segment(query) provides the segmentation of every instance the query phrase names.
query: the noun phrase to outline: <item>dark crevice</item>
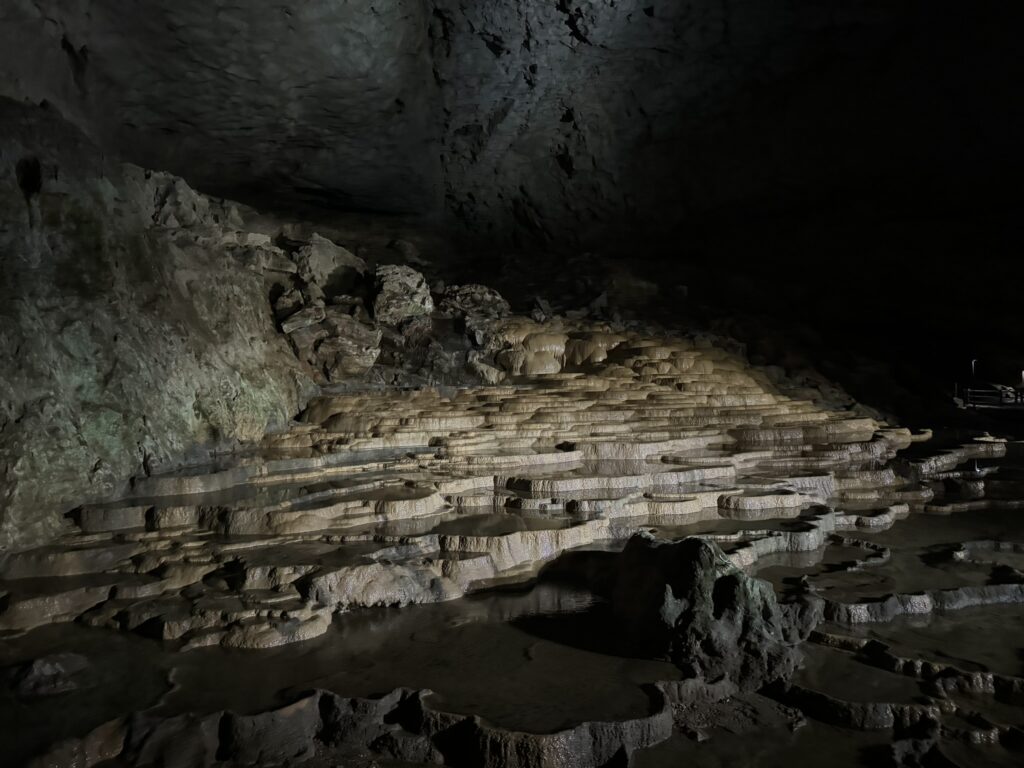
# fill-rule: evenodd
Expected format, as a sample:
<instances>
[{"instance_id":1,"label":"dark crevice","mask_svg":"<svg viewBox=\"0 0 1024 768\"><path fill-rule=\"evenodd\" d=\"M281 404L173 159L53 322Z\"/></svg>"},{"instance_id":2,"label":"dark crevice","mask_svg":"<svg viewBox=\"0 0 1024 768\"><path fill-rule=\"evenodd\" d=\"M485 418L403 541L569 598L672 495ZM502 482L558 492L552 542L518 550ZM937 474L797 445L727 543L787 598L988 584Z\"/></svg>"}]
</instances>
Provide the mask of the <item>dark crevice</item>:
<instances>
[{"instance_id":1,"label":"dark crevice","mask_svg":"<svg viewBox=\"0 0 1024 768\"><path fill-rule=\"evenodd\" d=\"M624 746L619 748L611 758L600 767L602 768L625 768L630 764L629 756Z\"/></svg>"},{"instance_id":2,"label":"dark crevice","mask_svg":"<svg viewBox=\"0 0 1024 768\"><path fill-rule=\"evenodd\" d=\"M571 8L569 0L558 0L556 7L559 12L565 14L566 18L564 22L570 31L570 36L576 40L587 45L592 45L583 26L583 14L580 8Z\"/></svg>"},{"instance_id":3,"label":"dark crevice","mask_svg":"<svg viewBox=\"0 0 1024 768\"><path fill-rule=\"evenodd\" d=\"M33 197L41 192L42 186L42 170L40 161L35 157L26 157L19 160L16 166L16 178L26 202L30 204Z\"/></svg>"},{"instance_id":4,"label":"dark crevice","mask_svg":"<svg viewBox=\"0 0 1024 768\"><path fill-rule=\"evenodd\" d=\"M320 728L316 738L321 744L332 745L338 742L342 735L342 730L339 726L340 715L335 695L323 693L318 700L318 706L320 718Z\"/></svg>"},{"instance_id":5,"label":"dark crevice","mask_svg":"<svg viewBox=\"0 0 1024 768\"><path fill-rule=\"evenodd\" d=\"M432 16L436 23L431 25L431 35L436 47L438 43L444 42L444 55L450 57L452 52L451 43L451 28L453 25L453 21L449 14L444 11L434 8L432 12ZM440 34L435 34L434 30L439 28Z\"/></svg>"},{"instance_id":6,"label":"dark crevice","mask_svg":"<svg viewBox=\"0 0 1024 768\"><path fill-rule=\"evenodd\" d=\"M501 37L497 35L489 33L480 33L479 35L487 47L496 58L500 58L507 50Z\"/></svg>"},{"instance_id":7,"label":"dark crevice","mask_svg":"<svg viewBox=\"0 0 1024 768\"><path fill-rule=\"evenodd\" d=\"M87 89L85 78L89 57L89 51L87 46L82 46L76 49L65 34L61 40L61 47L67 55L71 68L74 81L79 90L85 93Z\"/></svg>"},{"instance_id":8,"label":"dark crevice","mask_svg":"<svg viewBox=\"0 0 1024 768\"><path fill-rule=\"evenodd\" d=\"M563 145L559 149L555 156L556 161L561 169L568 178L572 178L575 172L574 161L567 147Z\"/></svg>"},{"instance_id":9,"label":"dark crevice","mask_svg":"<svg viewBox=\"0 0 1024 768\"><path fill-rule=\"evenodd\" d=\"M218 744L216 754L216 759L220 761L225 761L230 759L234 751L234 735L231 726L231 715L225 712L219 720L218 729Z\"/></svg>"}]
</instances>

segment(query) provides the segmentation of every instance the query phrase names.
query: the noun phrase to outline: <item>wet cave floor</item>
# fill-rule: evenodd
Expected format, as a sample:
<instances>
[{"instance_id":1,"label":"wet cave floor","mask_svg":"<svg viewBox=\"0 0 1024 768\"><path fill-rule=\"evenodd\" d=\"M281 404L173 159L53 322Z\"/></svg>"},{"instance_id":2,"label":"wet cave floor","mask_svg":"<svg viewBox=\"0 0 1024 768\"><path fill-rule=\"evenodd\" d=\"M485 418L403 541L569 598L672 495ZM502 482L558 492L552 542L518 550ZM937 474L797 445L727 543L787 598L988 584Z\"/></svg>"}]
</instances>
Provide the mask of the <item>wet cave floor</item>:
<instances>
[{"instance_id":1,"label":"wet cave floor","mask_svg":"<svg viewBox=\"0 0 1024 768\"><path fill-rule=\"evenodd\" d=\"M0 722L6 764L21 765L42 754L51 765L235 764L470 765L477 759L444 747L421 754L355 738L346 761L324 758L322 744L296 754L230 757L216 744L186 760L152 748L158 723L200 723L174 731L180 741L224 738L224 711L246 724L318 691L336 694L353 713L398 689L420 692L423 713L412 726L397 716L381 721L409 732L468 717L493 740L523 745L477 764L560 765L561 760L529 740L559 738L584 724L647 723L671 709L671 731L626 735L591 761L594 765L673 766L883 765L916 760L935 765L1012 766L1024 761L1024 453L1017 444L988 439L938 441L776 393L728 356L682 344L670 354L649 341L633 340L630 361L688 361L686 377L663 365L641 382L605 369L456 394L406 393L397 404L385 394L336 395L312 407L306 422L259 454L194 473L150 478L138 485L136 498L78 511L75 531L57 545L21 554L5 564ZM604 594L580 585L575 570L598 567L638 532L669 542L696 535L714 541L736 569L770 582L781 604L810 595L824 608L821 621L801 647L802 664L788 680L704 703L667 702L663 688L687 675L668 659L640 657L625 642ZM88 736L116 721L121 729L112 748ZM566 765L589 764L568 743ZM620 739L609 725L599 738Z\"/></svg>"},{"instance_id":2,"label":"wet cave floor","mask_svg":"<svg viewBox=\"0 0 1024 768\"><path fill-rule=\"evenodd\" d=\"M9 690L0 696L0 717L13 766L60 740L78 736L127 711L148 709L161 715L231 711L253 714L282 706L309 689L324 689L347 696L376 697L399 687L432 690L431 700L440 710L481 717L504 729L548 734L589 720L618 720L646 716L655 705L645 685L680 677L670 662L623 656L601 598L542 577L528 585L495 589L442 603L391 608L360 608L337 616L325 634L304 642L264 650L201 648L185 653L151 638L79 624L52 624L3 642L0 665L11 668L41 656L72 652L91 660L73 692L28 701ZM944 516L913 514L885 533L857 535L892 552L888 563L872 566L855 565L862 550L841 543L799 556L772 556L752 571L785 594L789 584L806 577L822 592L851 600L986 582L986 568L929 562L927 554L969 540L1024 541L1024 522L1017 511L994 510ZM681 733L633 755L633 766L775 766L792 765L866 766L886 757L893 730L844 727L810 709L798 726L746 721L738 731L728 716L699 735ZM823 625L828 632L880 641L903 656L930 661L971 673L988 672L1024 680L1024 605L995 605L854 625ZM849 701L915 704L933 694L918 678L876 668L850 652L807 641L797 684ZM1012 746L951 737L961 711L1010 728L1024 728L1024 688L1018 697L1004 697L993 693L952 695L957 711L940 751L957 765L1019 765L1023 755ZM715 532L722 527L712 520L686 531L686 536ZM978 721L963 727L981 731Z\"/></svg>"}]
</instances>

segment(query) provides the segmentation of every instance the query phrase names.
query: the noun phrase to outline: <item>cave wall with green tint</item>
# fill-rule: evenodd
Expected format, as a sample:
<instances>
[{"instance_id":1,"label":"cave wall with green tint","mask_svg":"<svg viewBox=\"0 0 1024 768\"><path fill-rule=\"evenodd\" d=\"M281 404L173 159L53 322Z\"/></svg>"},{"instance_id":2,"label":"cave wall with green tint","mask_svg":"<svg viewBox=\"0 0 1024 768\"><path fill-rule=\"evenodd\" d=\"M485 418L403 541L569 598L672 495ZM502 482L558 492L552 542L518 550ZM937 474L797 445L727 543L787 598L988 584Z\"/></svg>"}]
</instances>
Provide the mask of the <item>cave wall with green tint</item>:
<instances>
[{"instance_id":1,"label":"cave wall with green tint","mask_svg":"<svg viewBox=\"0 0 1024 768\"><path fill-rule=\"evenodd\" d=\"M241 232L233 210L198 195L178 178L106 160L91 142L53 112L0 99L0 204L6 212L0 230L0 408L0 550L31 545L55 536L66 524L61 515L81 503L125 493L130 476L172 470L213 450L260 438L267 429L281 428L300 408L313 387L274 324L262 275L250 268L260 243Z\"/></svg>"}]
</instances>

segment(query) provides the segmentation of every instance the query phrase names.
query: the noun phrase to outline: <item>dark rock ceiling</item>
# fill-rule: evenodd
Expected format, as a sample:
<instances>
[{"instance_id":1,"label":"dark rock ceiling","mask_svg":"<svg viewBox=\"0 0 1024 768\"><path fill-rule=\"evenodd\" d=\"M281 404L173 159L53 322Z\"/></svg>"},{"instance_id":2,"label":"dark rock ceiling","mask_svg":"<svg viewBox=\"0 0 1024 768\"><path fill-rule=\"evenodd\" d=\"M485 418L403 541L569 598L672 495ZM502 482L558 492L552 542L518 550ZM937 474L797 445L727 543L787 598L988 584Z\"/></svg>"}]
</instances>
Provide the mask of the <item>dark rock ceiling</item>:
<instances>
[{"instance_id":1,"label":"dark rock ceiling","mask_svg":"<svg viewBox=\"0 0 1024 768\"><path fill-rule=\"evenodd\" d=\"M631 242L692 233L712 214L732 219L797 210L813 215L855 202L898 213L961 210L989 197L988 190L1021 166L1019 153L1011 157L1022 123L1019 80L1010 73L1015 34L1001 3L837 2L722 0L584 0L311 2L178 0L127 4L113 0L8 0L0 11L0 71L5 96L50 102L107 148L141 165L173 171L206 191L386 212L448 214L477 232L535 242L593 245L625 232Z\"/></svg>"}]
</instances>

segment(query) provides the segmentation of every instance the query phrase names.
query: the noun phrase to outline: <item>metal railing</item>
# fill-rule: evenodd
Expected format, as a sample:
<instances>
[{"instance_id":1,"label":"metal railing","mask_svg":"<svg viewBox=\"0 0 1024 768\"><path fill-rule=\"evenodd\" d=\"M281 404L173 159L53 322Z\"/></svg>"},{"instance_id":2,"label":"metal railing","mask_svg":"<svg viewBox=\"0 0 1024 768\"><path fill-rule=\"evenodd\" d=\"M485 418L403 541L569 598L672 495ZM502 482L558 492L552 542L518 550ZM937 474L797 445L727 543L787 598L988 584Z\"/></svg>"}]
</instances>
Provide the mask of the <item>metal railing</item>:
<instances>
[{"instance_id":1,"label":"metal railing","mask_svg":"<svg viewBox=\"0 0 1024 768\"><path fill-rule=\"evenodd\" d=\"M959 390L965 407L980 406L999 407L1020 405L1024 404L1021 390L1016 391L1012 399L1008 398L1003 392L992 389L980 389L964 387Z\"/></svg>"}]
</instances>

